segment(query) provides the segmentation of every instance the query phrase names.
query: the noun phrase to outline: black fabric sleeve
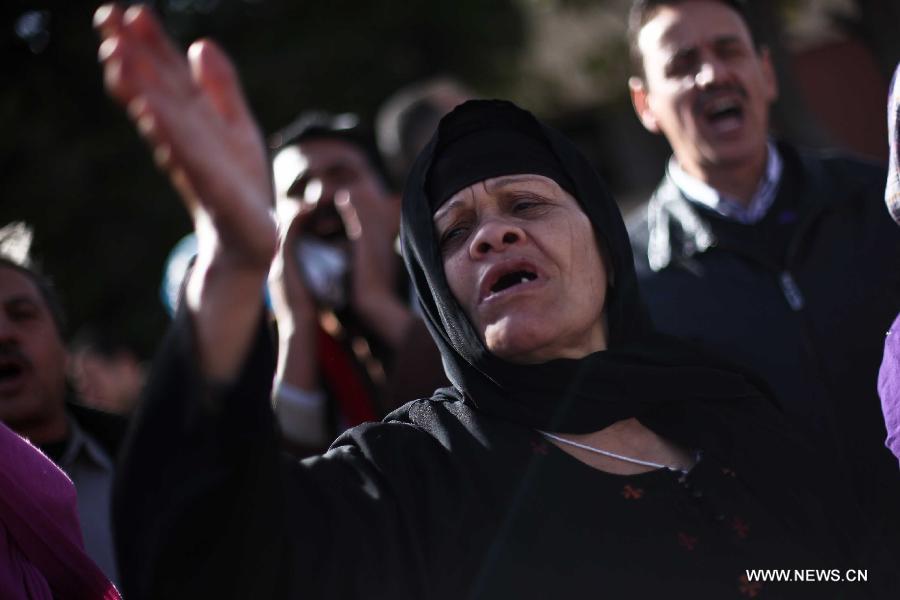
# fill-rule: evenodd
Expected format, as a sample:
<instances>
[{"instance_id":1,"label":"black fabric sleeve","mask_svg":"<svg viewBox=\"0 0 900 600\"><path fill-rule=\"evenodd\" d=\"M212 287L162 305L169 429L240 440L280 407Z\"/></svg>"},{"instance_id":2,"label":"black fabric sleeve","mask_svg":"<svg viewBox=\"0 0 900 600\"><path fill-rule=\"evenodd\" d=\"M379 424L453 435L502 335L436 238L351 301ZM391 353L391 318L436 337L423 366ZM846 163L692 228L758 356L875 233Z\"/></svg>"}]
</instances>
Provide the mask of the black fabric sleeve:
<instances>
[{"instance_id":1,"label":"black fabric sleeve","mask_svg":"<svg viewBox=\"0 0 900 600\"><path fill-rule=\"evenodd\" d=\"M285 541L275 533L282 510L277 463L277 437L267 400L273 364L272 350L265 330L262 326L238 380L229 386L211 386L200 376L190 317L186 310L180 311L159 351L121 457L113 493L113 518L123 589L129 598L219 597L277 597L278 571Z\"/></svg>"},{"instance_id":2,"label":"black fabric sleeve","mask_svg":"<svg viewBox=\"0 0 900 600\"><path fill-rule=\"evenodd\" d=\"M114 489L114 526L124 592L130 600L197 597L224 598L401 597L421 596L422 545L417 540L427 528L413 526L400 506L412 504L406 489L402 500L390 481L411 479L402 472L389 479L364 447L354 446L353 437L324 456L298 463L281 452L269 397L274 362L272 345L262 319L259 333L237 380L228 386L210 386L199 374L191 320L182 310L165 339L152 370L141 407L126 441ZM396 456L423 455L425 462L436 443L419 428L402 422L364 426L358 434L364 445L369 437L377 448L386 439L391 447L374 450Z\"/></svg>"}]
</instances>

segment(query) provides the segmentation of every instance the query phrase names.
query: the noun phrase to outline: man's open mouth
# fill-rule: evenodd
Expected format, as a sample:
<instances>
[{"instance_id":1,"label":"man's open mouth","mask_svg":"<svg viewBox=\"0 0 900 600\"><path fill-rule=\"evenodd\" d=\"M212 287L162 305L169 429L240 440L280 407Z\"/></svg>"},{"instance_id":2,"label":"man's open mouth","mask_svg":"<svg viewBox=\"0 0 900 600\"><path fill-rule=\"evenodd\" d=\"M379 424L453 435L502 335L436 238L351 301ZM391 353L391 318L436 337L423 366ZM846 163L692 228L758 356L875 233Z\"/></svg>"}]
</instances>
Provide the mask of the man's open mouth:
<instances>
[{"instance_id":1,"label":"man's open mouth","mask_svg":"<svg viewBox=\"0 0 900 600\"><path fill-rule=\"evenodd\" d=\"M25 371L25 366L21 361L13 359L0 359L0 386L13 384L20 380Z\"/></svg>"},{"instance_id":2,"label":"man's open mouth","mask_svg":"<svg viewBox=\"0 0 900 600\"><path fill-rule=\"evenodd\" d=\"M701 105L701 115L716 132L727 133L739 128L744 123L745 109L743 103L736 94L723 94L704 101Z\"/></svg>"}]
</instances>

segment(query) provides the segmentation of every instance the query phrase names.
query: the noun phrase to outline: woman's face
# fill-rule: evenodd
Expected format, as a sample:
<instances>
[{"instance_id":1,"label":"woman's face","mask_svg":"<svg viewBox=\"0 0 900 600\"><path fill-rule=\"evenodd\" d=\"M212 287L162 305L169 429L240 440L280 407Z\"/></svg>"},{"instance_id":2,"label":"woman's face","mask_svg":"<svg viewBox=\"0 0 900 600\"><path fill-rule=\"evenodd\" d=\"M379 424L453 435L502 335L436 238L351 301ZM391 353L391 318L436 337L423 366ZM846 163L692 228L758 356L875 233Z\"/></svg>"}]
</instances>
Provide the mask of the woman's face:
<instances>
[{"instance_id":1,"label":"woman's face","mask_svg":"<svg viewBox=\"0 0 900 600\"><path fill-rule=\"evenodd\" d=\"M573 197L551 179L537 175L514 175L488 179L461 190L440 207L433 217L449 288L489 350L495 355L514 363L531 364L558 358L578 358L606 348L607 330L604 315L607 275L590 221Z\"/></svg>"}]
</instances>

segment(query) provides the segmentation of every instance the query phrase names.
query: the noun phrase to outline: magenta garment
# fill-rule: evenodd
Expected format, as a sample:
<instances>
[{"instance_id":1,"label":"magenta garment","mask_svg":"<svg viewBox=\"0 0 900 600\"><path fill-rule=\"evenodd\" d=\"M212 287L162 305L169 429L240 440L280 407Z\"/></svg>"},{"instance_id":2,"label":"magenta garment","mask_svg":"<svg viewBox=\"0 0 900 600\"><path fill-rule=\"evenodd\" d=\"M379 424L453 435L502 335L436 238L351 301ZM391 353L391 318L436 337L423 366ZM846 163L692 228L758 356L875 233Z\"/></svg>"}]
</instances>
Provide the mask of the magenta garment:
<instances>
[{"instance_id":1,"label":"magenta garment","mask_svg":"<svg viewBox=\"0 0 900 600\"><path fill-rule=\"evenodd\" d=\"M881 399L888 435L886 444L900 460L900 316L899 314L887 336L884 352L884 356L879 376L878 388Z\"/></svg>"},{"instance_id":2,"label":"magenta garment","mask_svg":"<svg viewBox=\"0 0 900 600\"><path fill-rule=\"evenodd\" d=\"M883 409L888 435L886 445L900 460L900 313L887 335L879 378L878 387ZM888 104L889 158L889 170L885 198L889 211L894 219L900 224L900 125L900 65L898 65L892 81ZM900 268L900 265L888 265L888 268Z\"/></svg>"},{"instance_id":3,"label":"magenta garment","mask_svg":"<svg viewBox=\"0 0 900 600\"><path fill-rule=\"evenodd\" d=\"M113 585L85 553L77 515L76 492L70 480L59 468L29 443L0 423L0 596L5 600L51 600L55 599L100 600L117 600L121 597Z\"/></svg>"},{"instance_id":4,"label":"magenta garment","mask_svg":"<svg viewBox=\"0 0 900 600\"><path fill-rule=\"evenodd\" d=\"M896 69L892 81L888 101L888 139L890 148L889 157L889 173L886 188L885 198L888 209L894 220L900 223L900 146L898 120L900 120L900 64Z\"/></svg>"}]
</instances>

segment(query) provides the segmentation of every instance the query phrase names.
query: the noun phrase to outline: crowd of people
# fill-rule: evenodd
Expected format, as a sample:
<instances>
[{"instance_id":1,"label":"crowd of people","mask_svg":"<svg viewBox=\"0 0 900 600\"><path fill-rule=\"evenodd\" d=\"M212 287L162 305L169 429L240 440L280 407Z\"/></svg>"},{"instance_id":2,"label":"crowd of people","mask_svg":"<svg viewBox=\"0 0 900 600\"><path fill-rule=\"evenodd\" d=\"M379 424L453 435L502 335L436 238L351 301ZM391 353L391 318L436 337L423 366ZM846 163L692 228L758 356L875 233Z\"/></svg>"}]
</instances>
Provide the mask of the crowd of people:
<instances>
[{"instance_id":1,"label":"crowd of people","mask_svg":"<svg viewBox=\"0 0 900 600\"><path fill-rule=\"evenodd\" d=\"M0 507L0 596L14 598L119 598L286 598L540 598L598 594L618 598L890 598L900 584L900 269L900 86L892 86L888 107L889 168L842 153L807 151L769 133L769 110L779 91L768 51L739 0L634 0L627 25L633 65L628 87L638 120L673 148L662 180L637 218L626 224L596 169L565 136L510 101L487 100L445 78L411 86L384 103L375 133L354 115L309 110L265 141L248 108L229 58L211 40L196 41L183 57L148 7L105 5L95 15L107 91L128 113L182 199L195 231L173 251L163 286L173 321L149 371L108 337L82 333L68 349L68 326L55 288L31 254L31 229L15 222L0 229L0 422ZM815 569L838 573L831 582L761 581L749 573L761 568L793 574Z\"/></svg>"}]
</instances>

